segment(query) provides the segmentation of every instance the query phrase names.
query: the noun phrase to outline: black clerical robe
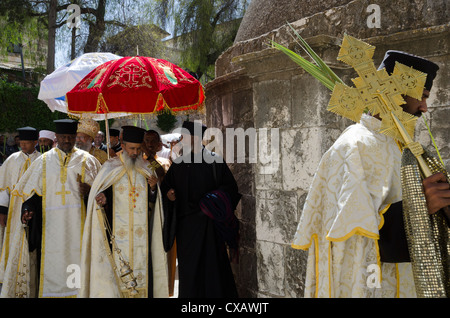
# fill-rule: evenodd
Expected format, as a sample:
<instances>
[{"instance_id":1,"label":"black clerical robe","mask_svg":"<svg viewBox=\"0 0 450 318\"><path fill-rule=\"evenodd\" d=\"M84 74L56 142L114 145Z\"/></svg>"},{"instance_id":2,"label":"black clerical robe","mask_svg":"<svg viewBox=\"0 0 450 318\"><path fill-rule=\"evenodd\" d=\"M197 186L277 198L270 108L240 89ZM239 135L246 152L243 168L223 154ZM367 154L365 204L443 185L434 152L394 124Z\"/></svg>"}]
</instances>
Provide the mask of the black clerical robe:
<instances>
[{"instance_id":1,"label":"black clerical robe","mask_svg":"<svg viewBox=\"0 0 450 318\"><path fill-rule=\"evenodd\" d=\"M179 298L194 297L237 297L238 295L225 244L216 231L213 220L207 216L201 211L199 203L204 196L214 190L222 190L230 195L233 209L236 208L241 196L238 192L237 184L230 170L225 162L206 163L203 157L200 163L196 163L191 155L191 163L184 162L181 157L173 163L167 172L161 185L161 190L164 203L165 225L165 246L166 252L170 249L176 236L179 282ZM173 203L165 196L170 188L175 190L176 199ZM212 154L204 148L203 154Z\"/></svg>"}]
</instances>

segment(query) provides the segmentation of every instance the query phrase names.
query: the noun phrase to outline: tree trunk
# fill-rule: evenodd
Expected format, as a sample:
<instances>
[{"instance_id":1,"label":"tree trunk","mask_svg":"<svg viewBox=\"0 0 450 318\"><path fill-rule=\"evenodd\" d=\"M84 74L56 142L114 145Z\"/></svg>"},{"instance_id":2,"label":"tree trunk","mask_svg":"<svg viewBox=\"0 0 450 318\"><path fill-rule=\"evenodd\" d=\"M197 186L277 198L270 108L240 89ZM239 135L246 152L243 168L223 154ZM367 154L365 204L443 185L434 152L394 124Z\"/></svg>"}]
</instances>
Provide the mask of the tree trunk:
<instances>
[{"instance_id":1,"label":"tree trunk","mask_svg":"<svg viewBox=\"0 0 450 318\"><path fill-rule=\"evenodd\" d=\"M106 29L105 20L106 4L106 0L99 0L97 9L96 9L94 14L95 16L95 23L89 23L89 35L86 44L84 48L84 53L93 52L97 52L99 45L101 39Z\"/></svg>"},{"instance_id":2,"label":"tree trunk","mask_svg":"<svg viewBox=\"0 0 450 318\"><path fill-rule=\"evenodd\" d=\"M56 11L58 3L57 0L50 0L50 4L48 14L48 46L47 69L47 75L54 71L55 67L55 50L56 28L56 19L57 13Z\"/></svg>"},{"instance_id":3,"label":"tree trunk","mask_svg":"<svg viewBox=\"0 0 450 318\"><path fill-rule=\"evenodd\" d=\"M76 32L77 28L75 27L73 27L72 30L72 35L71 52L71 60L75 59L76 57L76 46L75 48L76 42Z\"/></svg>"}]
</instances>

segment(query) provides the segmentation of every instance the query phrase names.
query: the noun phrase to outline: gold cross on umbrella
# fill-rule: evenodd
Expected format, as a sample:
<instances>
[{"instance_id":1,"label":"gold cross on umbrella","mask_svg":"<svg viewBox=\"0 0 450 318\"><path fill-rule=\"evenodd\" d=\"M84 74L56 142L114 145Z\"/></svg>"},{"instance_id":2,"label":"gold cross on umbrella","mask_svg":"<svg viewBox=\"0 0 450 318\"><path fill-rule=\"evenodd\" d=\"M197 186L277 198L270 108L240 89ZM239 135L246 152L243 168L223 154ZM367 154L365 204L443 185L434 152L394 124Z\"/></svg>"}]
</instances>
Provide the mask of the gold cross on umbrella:
<instances>
[{"instance_id":1,"label":"gold cross on umbrella","mask_svg":"<svg viewBox=\"0 0 450 318\"><path fill-rule=\"evenodd\" d=\"M402 142L407 147L411 150L417 159L425 177L432 174L422 157L423 149L419 143L413 141L414 131L417 117L403 111L401 105L405 103L402 94L421 100L427 75L421 72L397 62L391 76L385 69L377 70L372 59L376 47L345 34L337 59L353 67L360 76L352 80L356 87L350 87L340 83L336 83L329 102L328 110L358 123L362 114L366 109L373 115L378 115L382 120L380 132Z\"/></svg>"}]
</instances>

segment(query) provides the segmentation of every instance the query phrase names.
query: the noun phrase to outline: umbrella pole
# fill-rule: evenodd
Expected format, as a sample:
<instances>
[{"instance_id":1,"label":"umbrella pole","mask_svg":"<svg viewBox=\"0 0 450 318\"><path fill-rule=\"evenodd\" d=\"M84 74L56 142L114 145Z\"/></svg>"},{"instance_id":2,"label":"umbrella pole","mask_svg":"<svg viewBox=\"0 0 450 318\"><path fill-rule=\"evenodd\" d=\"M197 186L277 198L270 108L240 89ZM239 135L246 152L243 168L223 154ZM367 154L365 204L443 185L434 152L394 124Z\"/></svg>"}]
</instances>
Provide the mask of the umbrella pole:
<instances>
[{"instance_id":1,"label":"umbrella pole","mask_svg":"<svg viewBox=\"0 0 450 318\"><path fill-rule=\"evenodd\" d=\"M109 125L107 117L107 115L105 112L105 126L106 134L107 150L107 156L109 160L110 158L110 150L109 152L110 146L110 138L109 129Z\"/></svg>"}]
</instances>

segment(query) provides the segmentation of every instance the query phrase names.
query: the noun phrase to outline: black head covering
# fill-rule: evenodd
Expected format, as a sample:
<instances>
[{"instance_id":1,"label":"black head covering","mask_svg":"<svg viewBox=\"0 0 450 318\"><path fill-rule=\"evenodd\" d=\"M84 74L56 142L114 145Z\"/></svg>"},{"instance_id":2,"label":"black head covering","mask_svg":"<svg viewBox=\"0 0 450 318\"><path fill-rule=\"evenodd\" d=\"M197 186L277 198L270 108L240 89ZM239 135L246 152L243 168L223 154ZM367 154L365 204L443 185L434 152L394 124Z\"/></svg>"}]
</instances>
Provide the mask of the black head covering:
<instances>
[{"instance_id":1,"label":"black head covering","mask_svg":"<svg viewBox=\"0 0 450 318\"><path fill-rule=\"evenodd\" d=\"M182 125L182 128L184 128L188 130L190 132L191 136L201 133L201 137L203 137L205 130L206 132L207 127L204 125L200 123L196 122L184 121Z\"/></svg>"},{"instance_id":2,"label":"black head covering","mask_svg":"<svg viewBox=\"0 0 450 318\"><path fill-rule=\"evenodd\" d=\"M388 73L392 74L396 62L398 62L422 72L427 74L427 80L426 78L425 88L430 91L435 77L439 69L438 65L430 61L418 56L412 55L408 53L394 50L387 51L383 60L381 64L378 69L385 68Z\"/></svg>"},{"instance_id":3,"label":"black head covering","mask_svg":"<svg viewBox=\"0 0 450 318\"><path fill-rule=\"evenodd\" d=\"M118 129L113 128L109 129L109 132L110 136L119 137L120 133L120 130Z\"/></svg>"},{"instance_id":4,"label":"black head covering","mask_svg":"<svg viewBox=\"0 0 450 318\"><path fill-rule=\"evenodd\" d=\"M77 134L78 122L74 120L68 119L64 119L60 120L55 120L54 122L56 127L55 132L57 134L72 134L76 135Z\"/></svg>"},{"instance_id":5,"label":"black head covering","mask_svg":"<svg viewBox=\"0 0 450 318\"><path fill-rule=\"evenodd\" d=\"M22 140L28 140L35 141L39 139L39 131L32 127L24 127L17 129L17 130L19 134L19 139Z\"/></svg>"},{"instance_id":6,"label":"black head covering","mask_svg":"<svg viewBox=\"0 0 450 318\"><path fill-rule=\"evenodd\" d=\"M123 142L139 143L143 143L144 134L146 131L145 129L133 126L124 126L122 127L123 131Z\"/></svg>"}]
</instances>

